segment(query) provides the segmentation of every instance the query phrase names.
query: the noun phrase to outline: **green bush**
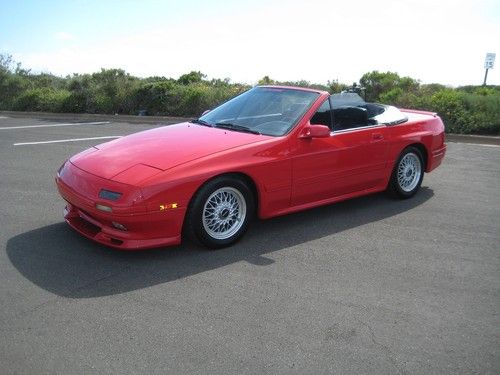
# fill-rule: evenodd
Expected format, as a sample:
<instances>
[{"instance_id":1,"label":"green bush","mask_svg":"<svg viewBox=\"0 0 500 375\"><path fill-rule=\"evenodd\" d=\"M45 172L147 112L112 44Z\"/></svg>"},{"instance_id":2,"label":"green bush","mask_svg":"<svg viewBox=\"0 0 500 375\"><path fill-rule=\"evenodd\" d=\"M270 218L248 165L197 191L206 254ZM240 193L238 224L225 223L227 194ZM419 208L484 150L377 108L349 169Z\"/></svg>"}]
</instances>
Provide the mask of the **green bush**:
<instances>
[{"instance_id":1,"label":"green bush","mask_svg":"<svg viewBox=\"0 0 500 375\"><path fill-rule=\"evenodd\" d=\"M400 77L397 73L391 72L386 72L384 73L376 71L372 71L363 75L360 80L360 84L363 86L366 92L366 101L383 101L384 95L389 95L389 98L396 98L402 92L411 92L417 90L419 86L419 82L409 77Z\"/></svg>"},{"instance_id":2,"label":"green bush","mask_svg":"<svg viewBox=\"0 0 500 375\"><path fill-rule=\"evenodd\" d=\"M62 104L61 111L64 113L84 113L88 112L87 109L87 97L83 93L77 92L70 92L70 95L66 97L66 98Z\"/></svg>"},{"instance_id":3,"label":"green bush","mask_svg":"<svg viewBox=\"0 0 500 375\"><path fill-rule=\"evenodd\" d=\"M471 126L463 132L468 133L468 132L478 134L500 134L500 95L497 91L495 94L493 89L490 94L485 95L481 94L463 94L463 102L465 109L471 115Z\"/></svg>"},{"instance_id":4,"label":"green bush","mask_svg":"<svg viewBox=\"0 0 500 375\"><path fill-rule=\"evenodd\" d=\"M204 111L212 108L243 91L249 87L245 86L231 85L226 81L218 80L194 82L183 84L170 80L161 80L156 82L148 82L143 84L137 88L133 95L137 110L146 110L149 115L191 116L198 116Z\"/></svg>"},{"instance_id":5,"label":"green bush","mask_svg":"<svg viewBox=\"0 0 500 375\"><path fill-rule=\"evenodd\" d=\"M71 94L68 90L58 90L48 87L43 87L41 88L29 89L25 91L17 97L13 104L12 109L22 111L31 111L54 112L61 112L64 104L67 99Z\"/></svg>"},{"instance_id":6,"label":"green bush","mask_svg":"<svg viewBox=\"0 0 500 375\"><path fill-rule=\"evenodd\" d=\"M161 81L150 82L146 82L137 87L132 96L136 104L136 110L146 110L149 115L159 115L167 113L167 105L169 98L170 100L171 93L175 85L175 81L165 80L159 80Z\"/></svg>"},{"instance_id":7,"label":"green bush","mask_svg":"<svg viewBox=\"0 0 500 375\"><path fill-rule=\"evenodd\" d=\"M448 133L471 134L500 134L500 95L496 94L488 95L484 95L472 94L455 89L447 88L443 88L436 91L427 91L414 96L405 107L411 107L435 112L443 119ZM405 93L396 105L401 104L402 98L409 97Z\"/></svg>"},{"instance_id":8,"label":"green bush","mask_svg":"<svg viewBox=\"0 0 500 375\"><path fill-rule=\"evenodd\" d=\"M13 109L14 103L19 96L29 88L29 82L23 77L19 75L7 73L3 74L2 75L0 71L0 109L7 110Z\"/></svg>"},{"instance_id":9,"label":"green bush","mask_svg":"<svg viewBox=\"0 0 500 375\"><path fill-rule=\"evenodd\" d=\"M120 69L104 69L92 74L76 74L63 78L46 73L34 74L14 62L11 56L0 54L0 110L44 111L51 112L86 113L109 113L136 114L143 109L150 115L189 116L199 116L205 109L210 109L250 88L249 85L230 83L229 78L207 80L205 75L198 71L193 71L180 76L177 80L171 78L159 77L137 78ZM400 77L397 73L372 71L363 75L360 80L361 87L355 83L351 89L364 89L367 100L389 104L405 108L413 108L437 112L444 120L447 132L471 134L500 134L500 86L467 86L451 88L438 84L421 84L418 80L408 77ZM311 83L305 80L280 82L265 75L258 84L275 84L308 87L333 92L338 92L348 89L348 85L330 80L326 85Z\"/></svg>"},{"instance_id":10,"label":"green bush","mask_svg":"<svg viewBox=\"0 0 500 375\"><path fill-rule=\"evenodd\" d=\"M377 101L405 108L413 108L436 112L443 119L447 132L451 133L474 134L500 134L500 90L498 86L493 87L471 86L462 87L455 89L436 84L420 85L417 81L407 77L400 77L395 73L390 72L382 73L376 71L363 75L360 81L365 87L368 101Z\"/></svg>"}]
</instances>

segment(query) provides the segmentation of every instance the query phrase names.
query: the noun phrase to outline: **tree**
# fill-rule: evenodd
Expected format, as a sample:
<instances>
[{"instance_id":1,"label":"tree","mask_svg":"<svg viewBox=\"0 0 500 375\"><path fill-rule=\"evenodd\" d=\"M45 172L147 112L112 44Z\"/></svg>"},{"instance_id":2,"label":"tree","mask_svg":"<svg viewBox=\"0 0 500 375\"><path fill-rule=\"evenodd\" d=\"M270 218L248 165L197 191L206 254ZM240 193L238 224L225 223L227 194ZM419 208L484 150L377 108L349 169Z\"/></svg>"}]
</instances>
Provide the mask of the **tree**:
<instances>
[{"instance_id":1,"label":"tree","mask_svg":"<svg viewBox=\"0 0 500 375\"><path fill-rule=\"evenodd\" d=\"M338 80L331 80L333 81L328 81L327 86L328 84L329 91L332 93L339 93L347 89L348 87L349 86L343 83L339 83Z\"/></svg>"},{"instance_id":2,"label":"tree","mask_svg":"<svg viewBox=\"0 0 500 375\"><path fill-rule=\"evenodd\" d=\"M271 85L275 83L275 81L270 78L270 77L266 75L258 81L258 85Z\"/></svg>"},{"instance_id":3,"label":"tree","mask_svg":"<svg viewBox=\"0 0 500 375\"><path fill-rule=\"evenodd\" d=\"M11 55L4 54L0 54L0 109L10 109L14 102L15 97L29 87L29 82L26 77L25 73L28 71L22 69L20 63L16 63L13 59Z\"/></svg>"},{"instance_id":4,"label":"tree","mask_svg":"<svg viewBox=\"0 0 500 375\"><path fill-rule=\"evenodd\" d=\"M191 71L191 72L180 76L177 82L183 85L187 85L193 83L197 83L202 82L205 77L207 76L199 71Z\"/></svg>"},{"instance_id":5,"label":"tree","mask_svg":"<svg viewBox=\"0 0 500 375\"><path fill-rule=\"evenodd\" d=\"M139 79L132 76L121 69L101 69L101 72L91 74L90 87L90 93L94 101L96 112L113 113L131 113L133 110L131 100L131 94L139 84Z\"/></svg>"},{"instance_id":6,"label":"tree","mask_svg":"<svg viewBox=\"0 0 500 375\"><path fill-rule=\"evenodd\" d=\"M406 92L415 91L419 86L419 82L416 80L409 77L400 77L396 72L378 72L376 70L363 75L360 80L360 84L366 89L366 101L381 101L381 94L390 92L392 90L399 89L391 93L393 99L396 92Z\"/></svg>"}]
</instances>

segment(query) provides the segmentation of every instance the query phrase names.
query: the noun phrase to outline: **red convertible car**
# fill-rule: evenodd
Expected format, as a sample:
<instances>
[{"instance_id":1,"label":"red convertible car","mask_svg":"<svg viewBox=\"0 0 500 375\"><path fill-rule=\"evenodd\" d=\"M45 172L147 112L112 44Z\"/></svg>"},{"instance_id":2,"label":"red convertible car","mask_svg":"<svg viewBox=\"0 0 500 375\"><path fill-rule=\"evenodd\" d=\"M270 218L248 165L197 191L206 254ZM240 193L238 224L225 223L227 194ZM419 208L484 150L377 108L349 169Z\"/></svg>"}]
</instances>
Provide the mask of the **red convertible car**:
<instances>
[{"instance_id":1,"label":"red convertible car","mask_svg":"<svg viewBox=\"0 0 500 375\"><path fill-rule=\"evenodd\" d=\"M179 244L184 233L208 247L217 248L230 245L242 237L254 216L264 219L385 190L400 198L409 198L419 191L424 174L439 166L445 154L444 126L437 114L365 102L357 94L335 94L304 88L274 86L258 86L230 100L193 121L143 131L93 147L74 156L64 163L58 171L56 181L60 193L66 202L65 219L70 226L83 235L97 242L117 248L130 250Z\"/></svg>"}]
</instances>

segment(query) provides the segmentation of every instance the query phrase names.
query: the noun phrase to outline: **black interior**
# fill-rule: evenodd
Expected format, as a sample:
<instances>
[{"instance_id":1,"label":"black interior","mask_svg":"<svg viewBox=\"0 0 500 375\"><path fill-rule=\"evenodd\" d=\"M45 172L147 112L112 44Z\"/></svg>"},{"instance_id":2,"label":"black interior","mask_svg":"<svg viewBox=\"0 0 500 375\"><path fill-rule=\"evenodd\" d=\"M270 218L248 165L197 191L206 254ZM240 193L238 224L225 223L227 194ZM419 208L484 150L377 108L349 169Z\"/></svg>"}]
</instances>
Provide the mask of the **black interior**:
<instances>
[{"instance_id":1,"label":"black interior","mask_svg":"<svg viewBox=\"0 0 500 375\"><path fill-rule=\"evenodd\" d=\"M385 111L385 107L383 105L372 103L363 103L365 104L358 106L367 110L367 115L369 119L381 114Z\"/></svg>"},{"instance_id":2,"label":"black interior","mask_svg":"<svg viewBox=\"0 0 500 375\"><path fill-rule=\"evenodd\" d=\"M368 125L368 109L361 107L341 107L333 110L334 130L342 130L359 127L366 126Z\"/></svg>"}]
</instances>

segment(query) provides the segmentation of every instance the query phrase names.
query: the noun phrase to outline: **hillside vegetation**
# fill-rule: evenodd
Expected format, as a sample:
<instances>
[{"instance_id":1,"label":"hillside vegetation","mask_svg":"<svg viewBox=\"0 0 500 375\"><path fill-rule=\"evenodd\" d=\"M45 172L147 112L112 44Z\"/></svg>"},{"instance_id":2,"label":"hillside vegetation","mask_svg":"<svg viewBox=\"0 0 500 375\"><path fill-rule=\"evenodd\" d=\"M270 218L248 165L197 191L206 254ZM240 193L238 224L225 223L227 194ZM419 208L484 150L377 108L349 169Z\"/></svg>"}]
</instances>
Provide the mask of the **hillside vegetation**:
<instances>
[{"instance_id":1,"label":"hillside vegetation","mask_svg":"<svg viewBox=\"0 0 500 375\"><path fill-rule=\"evenodd\" d=\"M99 72L88 74L74 74L63 78L47 73L33 73L12 60L10 56L0 54L0 110L57 112L70 113L137 114L141 111L149 115L188 116L198 116L205 110L211 108L251 87L245 84L231 83L229 79L215 79L207 80L205 75L200 72L190 72L177 79L159 77L137 78L120 69L103 69ZM443 119L446 125L447 132L469 134L500 134L500 86L468 86L453 88L437 84L421 84L418 80L408 77L400 77L397 73L372 71L363 75L354 89L360 91L367 101L379 102L400 107L419 109L437 112ZM313 84L307 81L289 82L277 82L266 76L260 80L258 84L283 84L318 88L332 92L339 92L348 88L346 84L330 81L325 84Z\"/></svg>"}]
</instances>

